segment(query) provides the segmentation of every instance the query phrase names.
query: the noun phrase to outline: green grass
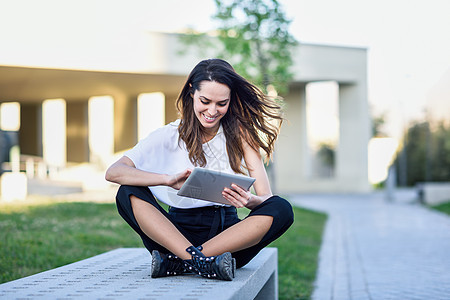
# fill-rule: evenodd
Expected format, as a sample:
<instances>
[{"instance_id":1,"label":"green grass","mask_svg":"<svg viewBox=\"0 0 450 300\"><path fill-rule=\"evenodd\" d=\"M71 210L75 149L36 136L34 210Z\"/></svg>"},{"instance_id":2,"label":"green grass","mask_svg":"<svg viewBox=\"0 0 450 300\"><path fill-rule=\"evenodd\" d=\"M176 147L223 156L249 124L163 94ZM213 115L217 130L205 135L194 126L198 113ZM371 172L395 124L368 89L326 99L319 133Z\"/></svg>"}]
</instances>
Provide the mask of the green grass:
<instances>
[{"instance_id":1,"label":"green grass","mask_svg":"<svg viewBox=\"0 0 450 300\"><path fill-rule=\"evenodd\" d=\"M8 281L83 259L119 247L138 247L142 245L139 238L120 217L117 212L114 204L83 203L49 203L37 205L0 205L0 282Z\"/></svg>"},{"instance_id":2,"label":"green grass","mask_svg":"<svg viewBox=\"0 0 450 300\"><path fill-rule=\"evenodd\" d=\"M114 204L65 202L53 203L47 202L35 204L0 204L0 283L16 279L86 258L113 249L121 247L142 247L141 241L137 234L126 224L118 214ZM312 293L317 265L317 259L325 219L324 215L294 207L295 221L292 227L279 239L269 246L278 247L279 263L279 291L280 299L308 299Z\"/></svg>"},{"instance_id":3,"label":"green grass","mask_svg":"<svg viewBox=\"0 0 450 300\"><path fill-rule=\"evenodd\" d=\"M450 201L448 202L442 203L438 205L429 206L433 209L435 209L442 212L447 214L450 215Z\"/></svg>"},{"instance_id":4,"label":"green grass","mask_svg":"<svg viewBox=\"0 0 450 300\"><path fill-rule=\"evenodd\" d=\"M269 246L278 247L279 299L309 299L313 290L313 284L315 279L318 262L318 253L320 249L323 229L326 219L326 215L298 208L294 208L295 221L291 228L280 238Z\"/></svg>"}]
</instances>

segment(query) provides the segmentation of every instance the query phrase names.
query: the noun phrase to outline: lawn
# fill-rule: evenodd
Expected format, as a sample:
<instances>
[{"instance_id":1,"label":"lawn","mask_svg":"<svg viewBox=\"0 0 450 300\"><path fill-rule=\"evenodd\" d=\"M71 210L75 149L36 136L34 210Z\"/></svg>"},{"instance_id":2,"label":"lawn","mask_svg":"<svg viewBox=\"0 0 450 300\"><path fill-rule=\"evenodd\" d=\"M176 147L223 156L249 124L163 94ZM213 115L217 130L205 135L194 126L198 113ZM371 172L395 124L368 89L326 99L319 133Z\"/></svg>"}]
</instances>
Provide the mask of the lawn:
<instances>
[{"instance_id":1,"label":"lawn","mask_svg":"<svg viewBox=\"0 0 450 300\"><path fill-rule=\"evenodd\" d=\"M113 203L61 202L41 202L36 204L25 203L19 204L0 204L0 283L9 281L60 266L120 247L143 247L140 239L119 216ZM317 265L317 259L324 223L326 219L324 215L298 208L294 208L295 222L289 231L282 237L271 245L279 248L279 291L280 299L308 299L312 292Z\"/></svg>"},{"instance_id":2,"label":"lawn","mask_svg":"<svg viewBox=\"0 0 450 300\"><path fill-rule=\"evenodd\" d=\"M436 205L430 206L432 208L447 214L450 215L450 201Z\"/></svg>"}]
</instances>

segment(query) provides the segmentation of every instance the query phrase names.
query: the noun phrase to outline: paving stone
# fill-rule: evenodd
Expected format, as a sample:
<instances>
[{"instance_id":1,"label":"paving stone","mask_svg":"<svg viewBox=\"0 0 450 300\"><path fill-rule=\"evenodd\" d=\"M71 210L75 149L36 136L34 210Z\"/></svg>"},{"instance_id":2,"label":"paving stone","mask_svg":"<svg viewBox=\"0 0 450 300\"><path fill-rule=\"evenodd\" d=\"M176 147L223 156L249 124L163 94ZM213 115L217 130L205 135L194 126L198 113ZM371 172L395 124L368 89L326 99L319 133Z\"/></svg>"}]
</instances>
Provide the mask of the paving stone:
<instances>
[{"instance_id":1,"label":"paving stone","mask_svg":"<svg viewBox=\"0 0 450 300\"><path fill-rule=\"evenodd\" d=\"M312 299L346 299L450 299L450 217L441 213L433 211L404 198L396 202L387 202L381 192L365 195L300 195L290 197L292 204L327 213L328 219L319 256L319 267Z\"/></svg>"}]
</instances>

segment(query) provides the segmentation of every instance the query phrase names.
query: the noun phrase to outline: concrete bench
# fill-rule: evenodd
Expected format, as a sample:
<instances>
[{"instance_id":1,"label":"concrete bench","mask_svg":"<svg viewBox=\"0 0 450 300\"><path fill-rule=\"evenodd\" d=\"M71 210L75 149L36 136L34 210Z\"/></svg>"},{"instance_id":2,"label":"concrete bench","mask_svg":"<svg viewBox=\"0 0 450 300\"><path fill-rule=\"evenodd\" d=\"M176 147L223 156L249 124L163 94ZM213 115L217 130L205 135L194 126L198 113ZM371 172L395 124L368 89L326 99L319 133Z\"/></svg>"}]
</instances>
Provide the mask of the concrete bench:
<instances>
[{"instance_id":1,"label":"concrete bench","mask_svg":"<svg viewBox=\"0 0 450 300\"><path fill-rule=\"evenodd\" d=\"M417 183L416 187L418 194L419 199L422 203L430 205L437 205L446 202L450 201L450 182L425 182L423 183Z\"/></svg>"},{"instance_id":2,"label":"concrete bench","mask_svg":"<svg viewBox=\"0 0 450 300\"><path fill-rule=\"evenodd\" d=\"M278 299L277 248L265 248L246 266L237 270L233 281L223 281L207 279L194 275L186 275L153 279L150 275L151 263L151 256L145 248L120 248L84 260L0 285L0 299L129 299L183 299L187 300L202 299Z\"/></svg>"}]
</instances>

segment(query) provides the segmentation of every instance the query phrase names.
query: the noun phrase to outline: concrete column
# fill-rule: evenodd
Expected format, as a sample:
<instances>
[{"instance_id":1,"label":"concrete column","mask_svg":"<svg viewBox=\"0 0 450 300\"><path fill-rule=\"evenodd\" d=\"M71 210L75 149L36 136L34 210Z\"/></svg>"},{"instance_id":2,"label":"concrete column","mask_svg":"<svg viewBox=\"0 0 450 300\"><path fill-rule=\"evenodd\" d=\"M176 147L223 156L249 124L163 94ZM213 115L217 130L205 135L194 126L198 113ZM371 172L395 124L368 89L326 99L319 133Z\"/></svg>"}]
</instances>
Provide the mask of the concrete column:
<instances>
[{"instance_id":1,"label":"concrete column","mask_svg":"<svg viewBox=\"0 0 450 300\"><path fill-rule=\"evenodd\" d=\"M370 122L367 95L367 89L365 83L359 82L356 84L348 85L340 84L339 89L339 104L340 136L336 154L336 173L338 181L342 184L341 189L358 192L367 192L371 189L368 180L368 144L370 137Z\"/></svg>"},{"instance_id":2,"label":"concrete column","mask_svg":"<svg viewBox=\"0 0 450 300\"><path fill-rule=\"evenodd\" d=\"M299 155L301 160L301 167L299 171L300 177L304 180L310 180L312 175L312 158L311 151L308 139L308 132L306 102L306 85L301 88L300 93L300 103L299 107L300 119L298 125L298 133L300 141Z\"/></svg>"},{"instance_id":3,"label":"concrete column","mask_svg":"<svg viewBox=\"0 0 450 300\"><path fill-rule=\"evenodd\" d=\"M179 118L178 112L176 108L176 102L178 95L176 94L165 94L165 123L167 124L174 121Z\"/></svg>"},{"instance_id":4,"label":"concrete column","mask_svg":"<svg viewBox=\"0 0 450 300\"><path fill-rule=\"evenodd\" d=\"M306 85L301 88L300 94L300 120L299 124L298 133L300 137L301 143L299 150L299 154L301 159L302 166L299 172L303 180L310 180L312 176L312 155L308 137L307 114L307 106L306 89Z\"/></svg>"},{"instance_id":5,"label":"concrete column","mask_svg":"<svg viewBox=\"0 0 450 300\"><path fill-rule=\"evenodd\" d=\"M88 124L88 100L67 99L67 161L80 163L89 161Z\"/></svg>"},{"instance_id":6,"label":"concrete column","mask_svg":"<svg viewBox=\"0 0 450 300\"><path fill-rule=\"evenodd\" d=\"M38 156L42 156L42 102L34 102L32 103L21 103L21 125L19 133L19 144L21 149L21 153L29 155Z\"/></svg>"},{"instance_id":7,"label":"concrete column","mask_svg":"<svg viewBox=\"0 0 450 300\"><path fill-rule=\"evenodd\" d=\"M114 101L114 151L115 153L126 150L134 146L138 140L137 135L137 96L131 96L117 93L113 95Z\"/></svg>"},{"instance_id":8,"label":"concrete column","mask_svg":"<svg viewBox=\"0 0 450 300\"><path fill-rule=\"evenodd\" d=\"M305 85L290 88L289 94L284 97L285 103L285 121L281 129L281 132L277 142L274 158L274 162L276 166L277 190L281 190L285 192L294 192L298 190L299 183L309 179L311 173L310 156L307 137L306 118L306 98Z\"/></svg>"}]
</instances>

